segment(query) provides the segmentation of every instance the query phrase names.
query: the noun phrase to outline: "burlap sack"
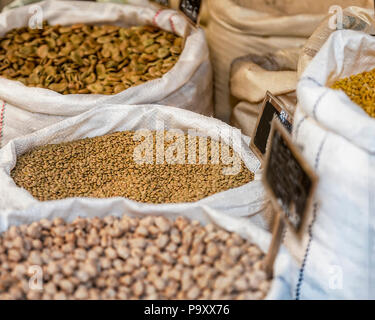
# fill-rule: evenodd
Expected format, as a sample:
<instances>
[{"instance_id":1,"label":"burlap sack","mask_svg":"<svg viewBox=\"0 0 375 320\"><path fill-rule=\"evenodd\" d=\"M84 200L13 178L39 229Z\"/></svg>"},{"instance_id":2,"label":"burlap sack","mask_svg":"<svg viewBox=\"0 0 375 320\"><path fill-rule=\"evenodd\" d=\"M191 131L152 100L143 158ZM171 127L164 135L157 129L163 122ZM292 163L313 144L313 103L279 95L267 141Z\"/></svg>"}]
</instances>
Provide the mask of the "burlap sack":
<instances>
[{"instance_id":1,"label":"burlap sack","mask_svg":"<svg viewBox=\"0 0 375 320\"><path fill-rule=\"evenodd\" d=\"M0 146L4 145L11 139L40 129L64 118L76 115L107 103L116 104L138 104L157 103L169 105L189 110L206 115L212 115L212 75L208 49L203 30L195 29L189 33L184 50L175 66L161 78L153 80L114 95L73 94L65 95L43 88L28 87L17 81L10 80L0 77L0 100L5 103L0 134ZM110 3L102 3L82 1L44 1L37 4L43 12L43 18L53 24L67 25L79 22L91 24L115 24L125 26L153 24L182 36L188 26L184 17L173 10L160 10L152 6L139 6ZM27 25L33 11L29 14L30 5L0 13L0 36L11 29Z\"/></svg>"},{"instance_id":2,"label":"burlap sack","mask_svg":"<svg viewBox=\"0 0 375 320\"><path fill-rule=\"evenodd\" d=\"M251 137L254 132L258 116L261 110L262 104L267 91L283 100L287 109L291 115L294 113L296 101L295 96L295 91L297 83L297 77L296 68L298 60L299 50L295 49L289 50L280 50L272 54L267 54L263 56L251 55L237 59L233 62L231 70L230 90L233 97L241 101L232 109L231 121L231 125L241 129L243 133Z\"/></svg>"},{"instance_id":3,"label":"burlap sack","mask_svg":"<svg viewBox=\"0 0 375 320\"><path fill-rule=\"evenodd\" d=\"M5 7L10 5L13 1L11 0L0 0L0 11L4 9ZM34 0L30 0L32 1Z\"/></svg>"},{"instance_id":4,"label":"burlap sack","mask_svg":"<svg viewBox=\"0 0 375 320\"><path fill-rule=\"evenodd\" d=\"M250 103L246 101L241 101L234 107L232 112L230 124L235 127L240 129L242 133L252 138L257 122L258 117L262 107L262 102L254 103ZM277 95L278 98L284 102L284 104L291 115L294 113L297 100L295 91L284 95Z\"/></svg>"},{"instance_id":5,"label":"burlap sack","mask_svg":"<svg viewBox=\"0 0 375 320\"><path fill-rule=\"evenodd\" d=\"M349 3L363 5L372 1L362 0L354 1L326 0L306 1L296 0L292 2L286 0L281 2L257 0L208 0L208 7L210 18L206 31L209 44L214 71L214 81L215 91L214 95L215 105L215 116L228 123L231 112L231 107L234 107L233 101L230 101L229 88L229 81L230 65L234 59L250 53L260 55L284 48L301 47L317 27L327 13L327 7L334 4L343 5Z\"/></svg>"},{"instance_id":6,"label":"burlap sack","mask_svg":"<svg viewBox=\"0 0 375 320\"><path fill-rule=\"evenodd\" d=\"M352 5L363 7L369 7L373 6L373 0L347 0L325 1L297 0L274 0L270 1L260 0L238 0L238 4L246 7L253 8L257 8L257 10L278 15L294 15L307 13L312 14L321 14L329 11L330 7L333 5L337 5L345 8L346 7Z\"/></svg>"}]
</instances>

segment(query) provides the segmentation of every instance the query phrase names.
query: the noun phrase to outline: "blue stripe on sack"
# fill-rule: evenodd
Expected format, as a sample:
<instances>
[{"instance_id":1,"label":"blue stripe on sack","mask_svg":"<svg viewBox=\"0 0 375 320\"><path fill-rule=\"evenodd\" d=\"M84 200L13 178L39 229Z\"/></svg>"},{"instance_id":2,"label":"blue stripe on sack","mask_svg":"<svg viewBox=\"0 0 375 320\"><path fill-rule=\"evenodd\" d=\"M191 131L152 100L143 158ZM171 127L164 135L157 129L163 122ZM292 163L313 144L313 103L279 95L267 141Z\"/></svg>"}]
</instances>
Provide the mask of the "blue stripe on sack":
<instances>
[{"instance_id":1,"label":"blue stripe on sack","mask_svg":"<svg viewBox=\"0 0 375 320\"><path fill-rule=\"evenodd\" d=\"M317 119L316 111L317 107L322 99L329 91L327 90L319 97L315 103L314 107L313 108L313 115L315 119L316 121ZM317 86L321 87L325 87L323 85L318 82L318 81L311 77L307 76L308 77L303 77L300 79L300 83L302 81L309 81L314 82Z\"/></svg>"},{"instance_id":2,"label":"blue stripe on sack","mask_svg":"<svg viewBox=\"0 0 375 320\"><path fill-rule=\"evenodd\" d=\"M323 98L329 91L328 90L324 92L317 100L314 105L313 110L313 115L316 121L317 119L318 121L316 113L317 109L317 107Z\"/></svg>"},{"instance_id":3,"label":"blue stripe on sack","mask_svg":"<svg viewBox=\"0 0 375 320\"><path fill-rule=\"evenodd\" d=\"M314 204L313 214L313 218L311 223L308 228L308 230L309 238L308 243L303 260L299 273L298 284L297 282L296 291L296 300L300 300L301 287L303 283L304 277L304 272L309 254L311 245L313 238L313 227L315 223L317 216L318 203L316 201ZM327 134L326 134L319 148L315 161L315 172L318 169L321 155L324 145L327 139Z\"/></svg>"},{"instance_id":4,"label":"blue stripe on sack","mask_svg":"<svg viewBox=\"0 0 375 320\"><path fill-rule=\"evenodd\" d=\"M311 77L307 76L308 77L303 77L299 80L302 81L307 81L305 80L310 81L312 81L313 82L320 87L323 87L323 85L318 82L318 81Z\"/></svg>"},{"instance_id":5,"label":"blue stripe on sack","mask_svg":"<svg viewBox=\"0 0 375 320\"><path fill-rule=\"evenodd\" d=\"M307 118L307 116L304 116L299 122L297 125L295 132L295 135L296 140L297 142L298 138L300 128L304 122Z\"/></svg>"}]
</instances>

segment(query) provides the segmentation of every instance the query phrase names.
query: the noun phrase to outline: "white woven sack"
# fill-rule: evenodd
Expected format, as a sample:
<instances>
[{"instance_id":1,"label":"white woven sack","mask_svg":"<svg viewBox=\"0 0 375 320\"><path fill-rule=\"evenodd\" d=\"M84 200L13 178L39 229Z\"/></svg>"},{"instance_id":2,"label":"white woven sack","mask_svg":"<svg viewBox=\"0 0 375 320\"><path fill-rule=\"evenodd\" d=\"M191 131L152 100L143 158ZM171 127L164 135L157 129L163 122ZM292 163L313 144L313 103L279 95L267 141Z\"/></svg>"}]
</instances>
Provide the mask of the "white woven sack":
<instances>
[{"instance_id":1,"label":"white woven sack","mask_svg":"<svg viewBox=\"0 0 375 320\"><path fill-rule=\"evenodd\" d=\"M293 136L307 160L319 176L319 182L310 220L301 245L288 233L285 243L300 266L293 273L294 297L302 299L362 299L375 298L375 279L373 275L375 270L375 249L374 245L375 225L375 119L370 118L363 110L349 99L344 92L330 89L329 86L337 79L373 69L375 65L375 39L365 33L352 31L338 31L333 33L312 61L302 76L297 91L299 103L294 119L294 129Z\"/></svg>"},{"instance_id":2,"label":"white woven sack","mask_svg":"<svg viewBox=\"0 0 375 320\"><path fill-rule=\"evenodd\" d=\"M368 0L361 3L354 2L350 4L351 6L342 10L342 25L340 25L340 12L338 11L329 15L322 21L302 48L298 64L298 76L300 77L303 73L308 65L332 33L337 30L344 29L360 31L370 34L375 34L375 27L374 6L372 0Z\"/></svg>"},{"instance_id":3,"label":"white woven sack","mask_svg":"<svg viewBox=\"0 0 375 320\"><path fill-rule=\"evenodd\" d=\"M65 117L77 115L104 104L150 104L155 103L169 105L207 115L212 115L212 75L208 49L204 34L201 29L194 29L188 36L185 47L175 66L161 78L153 80L114 95L71 94L63 95L48 89L28 87L17 81L10 80L0 77L0 98L5 104L4 108L0 103L3 122L0 126L0 146L4 145L11 139L40 129L58 121ZM111 3L102 3L82 1L44 1L37 4L42 11L44 20L48 20L50 24L70 25L75 23L100 24L114 24L125 27L137 25L156 25L167 31L174 32L180 36L184 35L187 24L186 20L174 10L159 10L153 6L146 7ZM31 5L0 13L0 36L12 29L28 25L29 19L34 13Z\"/></svg>"},{"instance_id":4,"label":"white woven sack","mask_svg":"<svg viewBox=\"0 0 375 320\"><path fill-rule=\"evenodd\" d=\"M62 213L71 211L77 214L89 209L93 212L108 212L119 213L125 211L131 213L145 213L149 214L194 212L194 218L198 219L202 213L201 206L205 205L236 217L237 214L251 216L262 210L264 203L264 192L259 171L260 163L249 148L249 138L243 135L238 131L229 131L233 128L218 120L199 115L192 112L171 107L150 105L130 106L120 106L104 106L87 112L81 115L67 119L26 136L13 139L4 147L0 151L0 227L3 228L24 212L31 220L34 215L38 215L42 212L54 211ZM255 173L255 180L243 186L213 195L197 202L177 204L162 204L158 205L141 203L122 198L101 199L85 198L72 198L55 201L41 202L32 197L29 192L16 186L9 174L16 163L17 156L36 146L97 136L116 131L145 129L156 130L161 130L160 125L163 121L165 129L182 129L185 133L189 129L196 129L199 136L221 137L224 143L229 144L232 137L235 143L231 146L241 157L248 168Z\"/></svg>"},{"instance_id":5,"label":"white woven sack","mask_svg":"<svg viewBox=\"0 0 375 320\"><path fill-rule=\"evenodd\" d=\"M242 237L259 246L259 247L264 253L268 252L272 237L270 233L255 223L254 219L249 220L248 218L240 217L236 217L234 218L229 215L207 207L203 207L204 214L200 219L209 219L209 221L231 232L235 232ZM272 285L265 300L288 300L292 299L290 286L291 280L291 274L290 272L293 267L293 261L284 246L281 246L280 250L276 258L274 265ZM206 220L201 222L205 224Z\"/></svg>"},{"instance_id":6,"label":"white woven sack","mask_svg":"<svg viewBox=\"0 0 375 320\"><path fill-rule=\"evenodd\" d=\"M204 225L212 223L228 231L237 233L243 238L257 245L263 252L267 251L271 241L271 234L264 230L245 218L235 218L212 209L208 207L202 207L198 216L193 210L180 213L173 214L166 212L157 213L158 216L164 216L170 219L173 219L179 216L183 216L189 219L199 220ZM17 225L34 222L44 218L53 219L59 217L69 222L73 221L76 217L92 217L94 216L102 218L109 215L120 217L124 215L135 217L141 217L145 215L141 214L133 214L129 213L124 209L120 209L115 212L111 211L109 212L100 207L96 210L93 206L78 212L74 211L56 211L53 207L49 206L31 216L26 212L19 213L17 216L14 215L7 226L3 225L0 226L0 232L4 231L11 225ZM270 300L285 300L290 299L288 283L289 284L291 258L283 246L278 255L274 265L274 272L271 287L265 299Z\"/></svg>"}]
</instances>

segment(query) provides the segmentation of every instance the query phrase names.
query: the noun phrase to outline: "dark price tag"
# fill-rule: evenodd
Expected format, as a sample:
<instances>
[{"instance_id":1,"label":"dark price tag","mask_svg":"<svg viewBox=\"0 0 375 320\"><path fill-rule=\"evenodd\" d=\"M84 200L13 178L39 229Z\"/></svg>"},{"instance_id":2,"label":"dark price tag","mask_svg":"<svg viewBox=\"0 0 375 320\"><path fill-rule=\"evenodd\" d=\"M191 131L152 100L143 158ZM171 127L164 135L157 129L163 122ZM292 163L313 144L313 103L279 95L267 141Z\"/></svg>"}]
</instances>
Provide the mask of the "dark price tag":
<instances>
[{"instance_id":1,"label":"dark price tag","mask_svg":"<svg viewBox=\"0 0 375 320\"><path fill-rule=\"evenodd\" d=\"M288 113L283 105L283 103L269 92L267 92L263 103L261 111L258 117L257 124L253 134L253 138L250 147L262 161L266 153L267 142L268 142L271 130L271 123L275 115L287 130L290 134L292 131L292 125L293 121L292 116Z\"/></svg>"},{"instance_id":2,"label":"dark price tag","mask_svg":"<svg viewBox=\"0 0 375 320\"><path fill-rule=\"evenodd\" d=\"M199 16L201 5L201 0L182 0L180 1L179 10L183 13L184 13L187 18L195 25L197 25L199 21Z\"/></svg>"},{"instance_id":3,"label":"dark price tag","mask_svg":"<svg viewBox=\"0 0 375 320\"><path fill-rule=\"evenodd\" d=\"M168 0L151 0L151 1L156 3L161 6L166 7L170 7L170 1Z\"/></svg>"},{"instance_id":4,"label":"dark price tag","mask_svg":"<svg viewBox=\"0 0 375 320\"><path fill-rule=\"evenodd\" d=\"M263 182L270 195L273 206L276 211L281 214L286 223L290 225L297 235L301 237L308 218L313 197L318 181L318 177L306 161L299 149L295 146L287 130L281 125L279 120L273 119L272 125L263 178Z\"/></svg>"}]
</instances>

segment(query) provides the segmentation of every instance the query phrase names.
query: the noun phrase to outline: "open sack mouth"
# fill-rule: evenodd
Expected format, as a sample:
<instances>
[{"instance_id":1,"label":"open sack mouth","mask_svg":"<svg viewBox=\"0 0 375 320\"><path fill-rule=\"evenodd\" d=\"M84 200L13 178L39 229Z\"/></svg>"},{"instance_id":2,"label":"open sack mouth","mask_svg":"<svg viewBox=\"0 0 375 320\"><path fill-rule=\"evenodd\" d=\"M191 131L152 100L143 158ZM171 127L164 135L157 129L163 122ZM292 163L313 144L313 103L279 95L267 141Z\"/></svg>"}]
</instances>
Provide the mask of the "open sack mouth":
<instances>
[{"instance_id":1,"label":"open sack mouth","mask_svg":"<svg viewBox=\"0 0 375 320\"><path fill-rule=\"evenodd\" d=\"M7 264L9 268L3 269L0 278L0 299L55 299L59 300L72 299L171 299L175 300L186 299L218 300L223 299L263 299L269 291L272 281L268 279L263 269L264 254L257 245L234 233L210 224L202 225L198 222L181 216L173 221L163 216L133 217L125 215L121 217L107 216L103 218L78 218L69 223L60 218L51 220L43 219L28 225L14 226L0 235L0 248L4 242L15 245L7 251L7 260L2 259L2 265ZM34 274L28 286L29 274Z\"/></svg>"},{"instance_id":2,"label":"open sack mouth","mask_svg":"<svg viewBox=\"0 0 375 320\"><path fill-rule=\"evenodd\" d=\"M365 111L370 117L375 118L375 68L370 71L361 73L345 78L335 81L331 88L345 92L348 97Z\"/></svg>"},{"instance_id":3,"label":"open sack mouth","mask_svg":"<svg viewBox=\"0 0 375 320\"><path fill-rule=\"evenodd\" d=\"M178 130L162 131L139 130L117 132L98 137L82 139L74 141L37 147L18 157L16 166L10 174L17 186L27 190L37 199L42 201L62 199L73 197L85 197L100 198L123 197L144 203L171 203L194 202L219 192L238 187L250 182L254 179L254 175L245 165L238 154L226 144L204 137L190 136Z\"/></svg>"},{"instance_id":4,"label":"open sack mouth","mask_svg":"<svg viewBox=\"0 0 375 320\"><path fill-rule=\"evenodd\" d=\"M34 28L26 27L11 30L0 38L0 75L8 79L19 81L27 86L45 88L64 94L117 94L129 88L161 77L175 65L182 50L183 39L171 33L160 29L154 26L140 26L125 28L112 25L103 25L95 26L83 24L75 24L71 26L49 25L46 21L39 27Z\"/></svg>"}]
</instances>

